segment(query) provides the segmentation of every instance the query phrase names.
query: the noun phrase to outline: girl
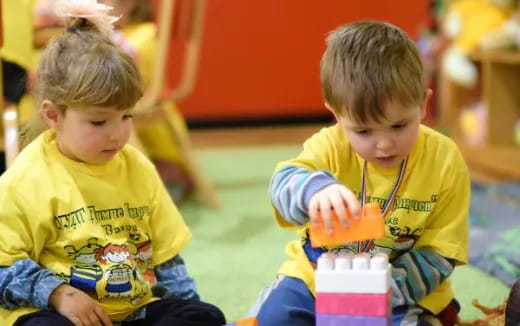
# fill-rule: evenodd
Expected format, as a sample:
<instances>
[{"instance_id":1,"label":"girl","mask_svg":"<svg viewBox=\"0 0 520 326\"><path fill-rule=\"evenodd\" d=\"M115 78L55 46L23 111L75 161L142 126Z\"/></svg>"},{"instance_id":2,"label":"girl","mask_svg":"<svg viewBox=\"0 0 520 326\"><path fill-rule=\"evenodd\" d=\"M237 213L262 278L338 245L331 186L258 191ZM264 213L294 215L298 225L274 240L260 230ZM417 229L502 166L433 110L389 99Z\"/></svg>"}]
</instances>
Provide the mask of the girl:
<instances>
[{"instance_id":1,"label":"girl","mask_svg":"<svg viewBox=\"0 0 520 326\"><path fill-rule=\"evenodd\" d=\"M0 305L0 325L111 325L115 322L125 325L223 325L225 321L222 312L214 306L199 301L194 282L188 275L179 253L192 236L163 185L153 165L134 148L126 144L130 135L132 109L142 95L141 80L133 60L108 39L115 18L106 14L110 8L93 0L68 0L63 3L61 15L70 18L65 32L46 47L39 66L37 84L41 115L50 128L41 134L24 149L10 169L0 177ZM71 249L89 257L88 261L76 259ZM138 248L150 247L148 256L140 255Z\"/></svg>"}]
</instances>

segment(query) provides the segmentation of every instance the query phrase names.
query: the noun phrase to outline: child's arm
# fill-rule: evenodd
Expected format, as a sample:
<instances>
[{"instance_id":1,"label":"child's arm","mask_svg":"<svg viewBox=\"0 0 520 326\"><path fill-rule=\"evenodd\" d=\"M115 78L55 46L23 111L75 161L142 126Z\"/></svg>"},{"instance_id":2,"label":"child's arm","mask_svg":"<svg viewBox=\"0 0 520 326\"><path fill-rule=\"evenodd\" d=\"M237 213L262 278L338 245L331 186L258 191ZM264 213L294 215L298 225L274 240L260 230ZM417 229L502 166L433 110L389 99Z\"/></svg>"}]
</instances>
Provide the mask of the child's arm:
<instances>
[{"instance_id":1,"label":"child's arm","mask_svg":"<svg viewBox=\"0 0 520 326\"><path fill-rule=\"evenodd\" d=\"M197 292L195 281L187 272L184 260L178 255L164 263L159 265L154 268L157 279L157 283L156 288L158 289L159 293L158 293L161 298L176 298L188 300L199 300L200 298Z\"/></svg>"},{"instance_id":2,"label":"child's arm","mask_svg":"<svg viewBox=\"0 0 520 326\"><path fill-rule=\"evenodd\" d=\"M458 151L446 154L446 161L450 162L443 176L444 182L436 203L431 214L429 223L415 244L414 249L404 254L392 261L393 269L392 273L395 284L393 301L394 305L407 304L418 302L436 289L442 282L448 278L456 264L466 264L468 255L469 220L470 184L469 173L461 155Z\"/></svg>"},{"instance_id":3,"label":"child's arm","mask_svg":"<svg viewBox=\"0 0 520 326\"><path fill-rule=\"evenodd\" d=\"M0 267L0 307L11 310L21 307L35 307L41 309L49 309L49 298L52 292L65 281L59 279L49 270L42 268L31 259L22 259L7 267Z\"/></svg>"},{"instance_id":4,"label":"child's arm","mask_svg":"<svg viewBox=\"0 0 520 326\"><path fill-rule=\"evenodd\" d=\"M450 276L456 264L455 260L445 258L435 252L429 248L422 248L420 249L414 249L401 255L392 262L392 304L394 307L404 305L409 305L417 303L434 290L445 280Z\"/></svg>"},{"instance_id":5,"label":"child's arm","mask_svg":"<svg viewBox=\"0 0 520 326\"><path fill-rule=\"evenodd\" d=\"M271 180L269 190L271 201L273 205L284 220L278 220L282 226L299 225L305 225L309 220L308 210L310 200L315 193L324 188L330 185L339 183L328 171L312 171L294 166L288 165L275 172Z\"/></svg>"},{"instance_id":6,"label":"child's arm","mask_svg":"<svg viewBox=\"0 0 520 326\"><path fill-rule=\"evenodd\" d=\"M88 323L97 324L102 321L105 326L112 325L111 321L99 305L85 293L70 286L63 281L54 276L53 272L47 269L42 268L32 260L28 259L24 259L16 262L12 265L8 267L0 267L0 307L9 310L14 310L21 307L33 307L43 310L47 310L54 309L61 314L76 324Z\"/></svg>"},{"instance_id":7,"label":"child's arm","mask_svg":"<svg viewBox=\"0 0 520 326\"><path fill-rule=\"evenodd\" d=\"M326 228L329 233L333 233L332 214L332 210L335 211L340 221L344 227L348 227L347 207L356 219L360 211L360 205L355 195L345 186L341 184L329 173L325 171L311 171L293 166L289 165L282 168L274 174L270 187L271 198L273 205L278 211L283 219L282 223L288 223L294 225L302 225L308 222L310 217L311 223L317 223L320 218L322 219Z\"/></svg>"}]
</instances>

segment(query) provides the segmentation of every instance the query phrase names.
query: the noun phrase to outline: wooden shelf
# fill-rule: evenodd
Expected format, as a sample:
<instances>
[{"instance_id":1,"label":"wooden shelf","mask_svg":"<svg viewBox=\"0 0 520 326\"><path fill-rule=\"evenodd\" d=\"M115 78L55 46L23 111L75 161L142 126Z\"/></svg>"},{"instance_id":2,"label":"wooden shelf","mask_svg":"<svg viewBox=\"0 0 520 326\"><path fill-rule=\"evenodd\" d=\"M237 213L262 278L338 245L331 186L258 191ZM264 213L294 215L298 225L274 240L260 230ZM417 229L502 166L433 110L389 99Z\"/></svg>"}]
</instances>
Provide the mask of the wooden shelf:
<instances>
[{"instance_id":1,"label":"wooden shelf","mask_svg":"<svg viewBox=\"0 0 520 326\"><path fill-rule=\"evenodd\" d=\"M461 141L457 141L462 152L470 169L483 178L485 176L498 181L503 180L520 179L520 150L512 147L504 146L486 146L476 147L468 145Z\"/></svg>"},{"instance_id":2,"label":"wooden shelf","mask_svg":"<svg viewBox=\"0 0 520 326\"><path fill-rule=\"evenodd\" d=\"M473 53L470 57L473 61L485 63L486 62L498 63L503 64L520 64L520 51L489 51L487 52L477 52Z\"/></svg>"},{"instance_id":3,"label":"wooden shelf","mask_svg":"<svg viewBox=\"0 0 520 326\"><path fill-rule=\"evenodd\" d=\"M520 120L520 51L494 51L490 52L476 52L470 56L479 69L479 82L474 88L465 88L456 84L441 74L439 83L441 122L442 127L448 129L459 145L471 170L480 176L486 176L500 180L520 180L520 146L514 142L515 126L516 122ZM460 119L464 106L474 103L478 100L482 101L487 109L486 142L478 147L467 145L463 140Z\"/></svg>"}]
</instances>

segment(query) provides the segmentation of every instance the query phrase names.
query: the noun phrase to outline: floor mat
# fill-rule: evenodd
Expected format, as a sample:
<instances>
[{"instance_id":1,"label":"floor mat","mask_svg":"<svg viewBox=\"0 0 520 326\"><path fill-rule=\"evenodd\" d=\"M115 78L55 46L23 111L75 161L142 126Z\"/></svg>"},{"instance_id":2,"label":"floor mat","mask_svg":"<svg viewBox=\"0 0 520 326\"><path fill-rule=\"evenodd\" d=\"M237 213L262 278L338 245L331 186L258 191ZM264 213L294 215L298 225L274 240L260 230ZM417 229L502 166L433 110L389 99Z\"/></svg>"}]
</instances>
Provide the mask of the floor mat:
<instances>
[{"instance_id":1,"label":"floor mat","mask_svg":"<svg viewBox=\"0 0 520 326\"><path fill-rule=\"evenodd\" d=\"M213 183L222 204L222 209L218 213L196 203L190 202L180 208L194 235L193 239L183 252L190 274L196 279L200 293L203 299L219 306L225 313L229 320L239 320L243 317L259 293L261 289L274 280L276 272L285 258L284 247L288 240L296 238L296 233L278 228L274 218L267 191L270 177L277 162L293 157L300 151L301 146L268 146L247 148L227 148L198 151L197 155L203 169ZM483 315L471 306L471 300L477 298L484 304L491 306L499 305L507 295L508 289L500 280L472 266L456 267L453 277L453 285L456 296L462 307L461 315L464 320L473 320Z\"/></svg>"},{"instance_id":2,"label":"floor mat","mask_svg":"<svg viewBox=\"0 0 520 326\"><path fill-rule=\"evenodd\" d=\"M472 198L470 212L470 263L497 277L509 285L513 284L515 280L520 278L520 183L509 183L493 186L483 186L473 183L472 190Z\"/></svg>"}]
</instances>

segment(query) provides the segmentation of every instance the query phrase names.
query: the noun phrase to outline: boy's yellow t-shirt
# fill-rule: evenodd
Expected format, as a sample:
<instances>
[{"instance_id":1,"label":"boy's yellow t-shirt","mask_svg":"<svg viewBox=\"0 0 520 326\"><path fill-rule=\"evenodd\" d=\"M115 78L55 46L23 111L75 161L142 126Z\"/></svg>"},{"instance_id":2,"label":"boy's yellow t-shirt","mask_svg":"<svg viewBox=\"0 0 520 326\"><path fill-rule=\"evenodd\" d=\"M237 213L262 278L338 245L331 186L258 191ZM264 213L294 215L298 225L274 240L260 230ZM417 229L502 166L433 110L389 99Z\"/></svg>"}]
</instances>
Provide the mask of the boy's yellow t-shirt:
<instances>
[{"instance_id":1,"label":"boy's yellow t-shirt","mask_svg":"<svg viewBox=\"0 0 520 326\"><path fill-rule=\"evenodd\" d=\"M91 295L102 307L112 320L121 321L142 306L154 300L151 289L155 282L154 267L176 256L191 238L191 233L163 185L152 164L134 148L127 145L110 162L100 165L91 165L70 160L58 151L54 133L48 130L24 149L17 158L13 166L0 177L0 231L0 266L9 266L20 259L32 259L43 267L52 270L57 277ZM19 316L37 310L32 308L23 308L12 311L0 310L0 325L11 325Z\"/></svg>"},{"instance_id":2,"label":"boy's yellow t-shirt","mask_svg":"<svg viewBox=\"0 0 520 326\"><path fill-rule=\"evenodd\" d=\"M470 191L470 183L467 167L459 150L454 142L447 137L425 126L421 126L418 137L411 151L403 182L391 209L385 217L386 237L375 241L371 252L384 252L389 254L391 259L408 250L429 247L444 257L456 260L461 264L468 263L468 222ZM323 129L305 142L303 150L297 158L279 163L276 170L284 166L292 165L311 170L326 170L333 174L338 181L345 185L359 197L361 189L363 160L353 149L342 129L338 125ZM312 292L314 292L314 270L301 246L306 241L307 225L296 230L302 240L290 242L286 248L288 259L279 270L280 274L295 277L304 281ZM367 202L378 202L381 207L387 199L395 183L399 167L386 170L368 162L367 173ZM447 279L434 291L419 302L421 306L436 314L443 310L454 297L450 284ZM280 216L279 212L275 209L276 219L282 227L295 228ZM338 248L327 248L336 251L355 251L355 247L350 243Z\"/></svg>"}]
</instances>

